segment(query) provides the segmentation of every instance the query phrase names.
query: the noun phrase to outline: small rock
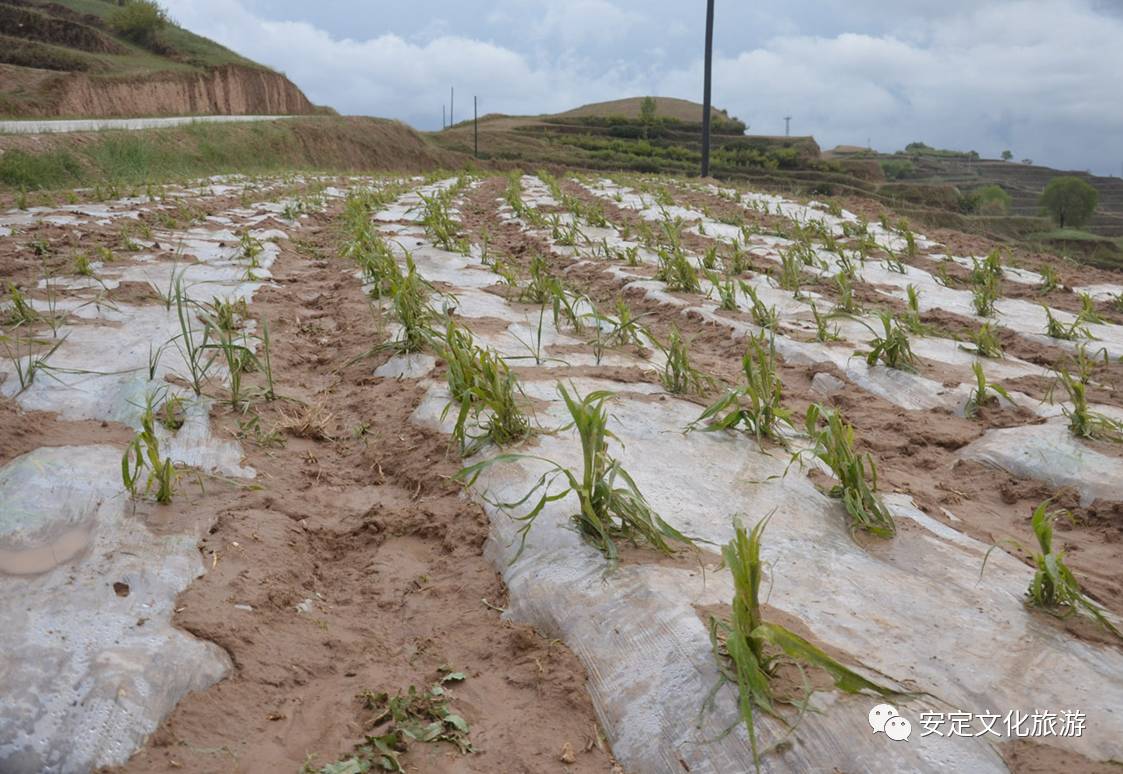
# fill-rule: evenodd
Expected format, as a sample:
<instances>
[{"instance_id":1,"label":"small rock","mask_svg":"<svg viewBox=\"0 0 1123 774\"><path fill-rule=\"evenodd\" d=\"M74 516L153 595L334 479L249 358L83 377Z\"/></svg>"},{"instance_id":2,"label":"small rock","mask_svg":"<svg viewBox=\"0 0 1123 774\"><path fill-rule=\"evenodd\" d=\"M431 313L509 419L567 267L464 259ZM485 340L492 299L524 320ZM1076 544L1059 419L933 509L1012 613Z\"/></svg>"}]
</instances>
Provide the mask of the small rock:
<instances>
[{"instance_id":1,"label":"small rock","mask_svg":"<svg viewBox=\"0 0 1123 774\"><path fill-rule=\"evenodd\" d=\"M560 761L566 764L572 764L576 762L576 756L572 746L569 742L565 742L559 756Z\"/></svg>"}]
</instances>

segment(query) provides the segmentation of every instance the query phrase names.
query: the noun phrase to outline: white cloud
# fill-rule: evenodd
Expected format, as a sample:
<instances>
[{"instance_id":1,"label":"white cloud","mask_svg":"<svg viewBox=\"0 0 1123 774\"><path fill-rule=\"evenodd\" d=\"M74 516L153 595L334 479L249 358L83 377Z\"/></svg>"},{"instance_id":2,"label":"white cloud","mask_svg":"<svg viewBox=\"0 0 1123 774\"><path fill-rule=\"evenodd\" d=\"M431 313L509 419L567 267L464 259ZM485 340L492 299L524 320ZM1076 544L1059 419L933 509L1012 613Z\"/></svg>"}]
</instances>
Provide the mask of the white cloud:
<instances>
[{"instance_id":1,"label":"white cloud","mask_svg":"<svg viewBox=\"0 0 1123 774\"><path fill-rule=\"evenodd\" d=\"M870 136L878 147L894 150L913 140L995 154L1007 147L1042 163L1115 172L1123 155L1123 104L1117 97L1117 76L1123 69L1123 17L1104 13L1090 0L985 0L981 2L921 0L886 11L884 3L864 0L817 2L766 0L764 10L731 9L718 26L714 101L765 134L782 132L784 115L793 114L793 131L814 133L822 145L865 142ZM457 34L441 34L443 19L428 0L415 27L354 40L303 21L276 21L248 11L239 0L171 0L172 14L186 26L286 72L317 103L329 104L344 112L390 116L433 129L450 84L466 97L478 92L485 112L542 113L599 100L648 93L697 99L701 91L700 20L677 3L634 0L502 0L472 27L459 24ZM754 13L772 13L771 35L746 43ZM815 35L785 32L815 25L829 28Z\"/></svg>"}]
</instances>

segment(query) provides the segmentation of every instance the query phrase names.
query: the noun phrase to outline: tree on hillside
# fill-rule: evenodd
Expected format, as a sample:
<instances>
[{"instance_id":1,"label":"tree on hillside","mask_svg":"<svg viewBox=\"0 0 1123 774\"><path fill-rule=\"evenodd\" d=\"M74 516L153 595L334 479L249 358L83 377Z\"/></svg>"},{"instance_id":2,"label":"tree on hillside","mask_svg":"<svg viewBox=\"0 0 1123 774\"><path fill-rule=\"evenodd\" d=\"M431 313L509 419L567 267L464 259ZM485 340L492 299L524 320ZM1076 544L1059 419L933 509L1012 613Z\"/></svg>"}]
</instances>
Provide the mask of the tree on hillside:
<instances>
[{"instance_id":1,"label":"tree on hillside","mask_svg":"<svg viewBox=\"0 0 1123 774\"><path fill-rule=\"evenodd\" d=\"M1045 188L1041 198L1041 205L1051 216L1060 228L1079 228L1088 222L1092 216L1098 203L1098 193L1096 189L1081 178L1073 176L1061 176L1052 179Z\"/></svg>"},{"instance_id":2,"label":"tree on hillside","mask_svg":"<svg viewBox=\"0 0 1123 774\"><path fill-rule=\"evenodd\" d=\"M655 99L651 96L647 96L643 100L640 107L640 116L642 121L647 124L653 123L655 119L657 107Z\"/></svg>"},{"instance_id":3,"label":"tree on hillside","mask_svg":"<svg viewBox=\"0 0 1123 774\"><path fill-rule=\"evenodd\" d=\"M1013 159L1013 153L1009 150L1004 150L1001 155L1002 161L1009 161Z\"/></svg>"},{"instance_id":4,"label":"tree on hillside","mask_svg":"<svg viewBox=\"0 0 1123 774\"><path fill-rule=\"evenodd\" d=\"M167 11L154 0L129 0L108 16L108 25L115 33L144 47L151 48L157 43L157 35L168 23Z\"/></svg>"}]
</instances>

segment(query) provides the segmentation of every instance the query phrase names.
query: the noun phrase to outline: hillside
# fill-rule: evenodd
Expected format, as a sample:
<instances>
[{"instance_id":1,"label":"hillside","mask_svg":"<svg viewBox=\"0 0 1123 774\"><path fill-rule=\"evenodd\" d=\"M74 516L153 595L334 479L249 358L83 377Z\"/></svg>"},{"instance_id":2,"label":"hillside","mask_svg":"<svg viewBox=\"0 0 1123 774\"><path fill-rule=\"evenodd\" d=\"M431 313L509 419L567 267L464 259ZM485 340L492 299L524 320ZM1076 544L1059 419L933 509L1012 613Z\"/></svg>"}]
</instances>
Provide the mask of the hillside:
<instances>
[{"instance_id":1,"label":"hillside","mask_svg":"<svg viewBox=\"0 0 1123 774\"><path fill-rule=\"evenodd\" d=\"M121 14L130 9L143 11L142 3L121 7L110 0L0 0L0 117L85 117L222 114L309 114L316 109L288 78L163 19L126 22Z\"/></svg>"},{"instance_id":2,"label":"hillside","mask_svg":"<svg viewBox=\"0 0 1123 774\"><path fill-rule=\"evenodd\" d=\"M697 169L701 154L701 105L685 100L655 97L655 116L645 120L640 113L643 96L582 106L558 114L531 116L486 115L479 120L479 158L527 164L570 166L590 169L687 174ZM796 168L812 162L819 157L819 146L809 137L778 138L745 135L746 124L723 110L713 109L713 170L718 175L736 176L752 169ZM475 141L471 119L432 135L435 142L452 150L472 154Z\"/></svg>"}]
</instances>

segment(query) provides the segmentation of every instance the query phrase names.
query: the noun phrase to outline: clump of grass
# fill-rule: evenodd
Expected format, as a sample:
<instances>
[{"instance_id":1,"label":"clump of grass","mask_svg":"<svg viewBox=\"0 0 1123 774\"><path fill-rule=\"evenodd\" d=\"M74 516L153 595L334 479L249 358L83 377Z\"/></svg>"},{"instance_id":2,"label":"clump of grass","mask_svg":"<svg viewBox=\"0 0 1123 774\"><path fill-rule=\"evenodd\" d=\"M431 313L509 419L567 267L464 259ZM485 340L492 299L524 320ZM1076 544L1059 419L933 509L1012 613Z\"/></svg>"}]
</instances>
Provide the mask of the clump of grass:
<instances>
[{"instance_id":1,"label":"clump of grass","mask_svg":"<svg viewBox=\"0 0 1123 774\"><path fill-rule=\"evenodd\" d=\"M760 591L764 578L764 563L761 557L762 535L771 517L762 518L749 533L741 523L736 523L733 540L722 549L724 563L731 571L735 583L730 619L710 618L711 641L723 680L738 687L739 711L749 736L755 767L759 771L761 754L755 732L755 713L758 709L783 721L777 710L771 683L784 656L796 663L824 670L831 676L837 689L847 693L869 692L884 697L896 695L895 691L873 683L842 664L814 645L783 626L766 621L763 616Z\"/></svg>"},{"instance_id":2,"label":"clump of grass","mask_svg":"<svg viewBox=\"0 0 1123 774\"><path fill-rule=\"evenodd\" d=\"M92 265L88 257L83 253L79 253L75 255L73 263L73 270L76 275L80 276L93 278L95 275Z\"/></svg>"},{"instance_id":3,"label":"clump of grass","mask_svg":"<svg viewBox=\"0 0 1123 774\"><path fill-rule=\"evenodd\" d=\"M1108 631L1123 639L1123 634L1106 616L1103 610L1084 595L1079 583L1065 561L1065 552L1054 547L1054 522L1062 517L1072 520L1072 514L1064 510L1050 510L1051 500L1045 500L1033 510L1031 524L1040 549L1032 557L1036 571L1026 592L1026 604L1046 611L1061 618L1066 618L1074 614L1082 613L1089 616ZM983 571L991 553L996 545L988 551L983 563Z\"/></svg>"},{"instance_id":4,"label":"clump of grass","mask_svg":"<svg viewBox=\"0 0 1123 774\"><path fill-rule=\"evenodd\" d=\"M871 350L865 355L867 364L872 367L880 361L890 368L911 371L915 371L916 358L912 351L907 332L893 316L887 312L882 312L879 316L882 326L882 333L878 334L874 329L867 325L874 334L874 339L870 342Z\"/></svg>"},{"instance_id":5,"label":"clump of grass","mask_svg":"<svg viewBox=\"0 0 1123 774\"><path fill-rule=\"evenodd\" d=\"M463 456L471 456L489 442L503 447L529 436L530 422L518 403L522 392L516 378L502 358L492 350L477 346L468 331L450 320L447 324L445 337L441 345L441 353L448 366L447 378L452 401L446 409L442 419L453 406L457 407L456 424L452 435ZM483 432L473 435L469 428L469 420Z\"/></svg>"},{"instance_id":6,"label":"clump of grass","mask_svg":"<svg viewBox=\"0 0 1123 774\"><path fill-rule=\"evenodd\" d=\"M644 544L664 554L674 553L673 543L694 547L694 542L663 520L645 499L635 482L618 460L609 453L608 442L617 438L608 429L607 401L613 397L612 393L597 390L582 397L558 384L558 390L566 405L579 436L582 452L582 463L579 470L571 469L551 460L531 455L504 454L462 469L455 477L471 486L483 471L498 463L527 459L541 460L550 466L523 498L514 502L493 504L504 510L519 508L539 495L530 511L515 518L524 523L519 531L524 547L527 535L535 520L549 503L558 501L571 494L577 497L580 510L572 517L578 531L614 565L619 559L618 541ZM560 491L552 491L552 485L559 480L566 486Z\"/></svg>"},{"instance_id":7,"label":"clump of grass","mask_svg":"<svg viewBox=\"0 0 1123 774\"><path fill-rule=\"evenodd\" d=\"M741 360L746 384L730 390L722 397L709 406L688 429L704 424L706 430L730 430L742 425L759 440L766 438L778 441L782 424L793 428L791 411L783 407L783 383L777 371L774 341L762 335L748 337L748 349Z\"/></svg>"},{"instance_id":8,"label":"clump of grass","mask_svg":"<svg viewBox=\"0 0 1123 774\"><path fill-rule=\"evenodd\" d=\"M851 531L863 530L884 538L892 537L896 531L892 516L878 494L876 466L870 454L861 455L854 449L854 431L838 411L831 411L818 404L812 404L806 414L805 429L815 446L809 451L830 469L838 482L830 491L831 496L842 500L850 519Z\"/></svg>"},{"instance_id":9,"label":"clump of grass","mask_svg":"<svg viewBox=\"0 0 1123 774\"><path fill-rule=\"evenodd\" d=\"M688 342L682 338L677 329L672 328L667 345L656 342L664 354L666 361L661 377L661 381L665 389L672 394L702 394L714 388L715 380L694 367L690 362Z\"/></svg>"},{"instance_id":10,"label":"clump of grass","mask_svg":"<svg viewBox=\"0 0 1123 774\"><path fill-rule=\"evenodd\" d=\"M133 438L122 457L121 466L122 480L126 489L134 498L137 494L142 476L144 480L144 494L154 493L155 500L162 505L172 502L177 473L170 457L162 457L155 429L156 416L154 407L155 397L152 393L146 397L146 406L141 418L141 429Z\"/></svg>"},{"instance_id":11,"label":"clump of grass","mask_svg":"<svg viewBox=\"0 0 1123 774\"><path fill-rule=\"evenodd\" d=\"M980 408L992 402L997 402L1000 396L1011 403L1015 403L1009 393L1000 385L989 382L986 378L982 364L976 361L971 365L976 381L975 387L971 393L965 406L965 416L969 418L976 416Z\"/></svg>"}]
</instances>

